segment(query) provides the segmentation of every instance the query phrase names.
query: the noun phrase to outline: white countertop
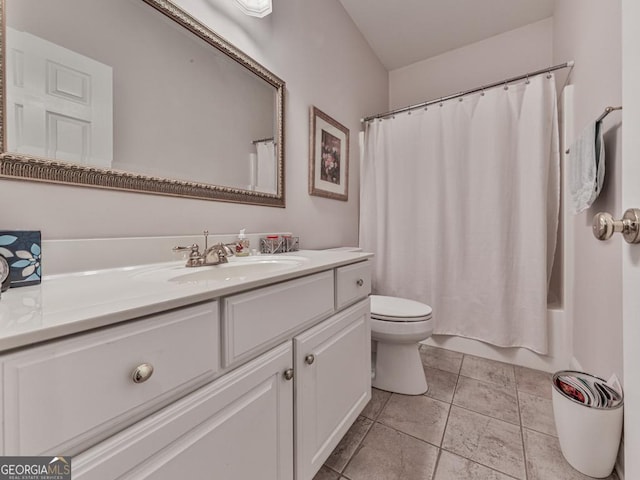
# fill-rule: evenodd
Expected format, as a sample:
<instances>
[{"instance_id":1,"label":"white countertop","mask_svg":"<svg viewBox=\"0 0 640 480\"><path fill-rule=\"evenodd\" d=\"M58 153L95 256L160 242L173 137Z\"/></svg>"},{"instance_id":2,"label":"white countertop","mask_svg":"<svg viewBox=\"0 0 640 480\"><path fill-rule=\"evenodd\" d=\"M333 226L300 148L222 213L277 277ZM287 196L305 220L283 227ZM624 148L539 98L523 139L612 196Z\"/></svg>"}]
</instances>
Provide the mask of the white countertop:
<instances>
[{"instance_id":1,"label":"white countertop","mask_svg":"<svg viewBox=\"0 0 640 480\"><path fill-rule=\"evenodd\" d=\"M143 316L291 279L367 259L374 255L368 253L326 250L322 251L303 251L277 255L284 258L288 255L305 258L302 264L286 270L254 274L247 278L235 277L221 281L195 280L176 282L163 279L163 274L169 271L187 274L211 267L186 268L183 261L91 271L45 277L40 285L27 287L13 288L3 293L0 299L0 352L137 318Z\"/></svg>"}]
</instances>

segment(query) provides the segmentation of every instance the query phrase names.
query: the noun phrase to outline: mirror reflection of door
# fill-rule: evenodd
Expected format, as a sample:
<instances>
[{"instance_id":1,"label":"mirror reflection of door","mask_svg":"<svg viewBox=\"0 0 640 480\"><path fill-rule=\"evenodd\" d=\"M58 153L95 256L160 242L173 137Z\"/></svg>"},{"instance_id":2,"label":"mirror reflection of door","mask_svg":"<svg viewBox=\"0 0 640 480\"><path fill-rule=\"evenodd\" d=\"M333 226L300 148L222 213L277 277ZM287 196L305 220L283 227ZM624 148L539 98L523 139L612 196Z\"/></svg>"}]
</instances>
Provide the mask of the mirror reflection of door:
<instances>
[{"instance_id":1,"label":"mirror reflection of door","mask_svg":"<svg viewBox=\"0 0 640 480\"><path fill-rule=\"evenodd\" d=\"M7 151L54 159L84 165L110 168L113 160L113 73L111 67L28 33L7 27L7 43L10 47L7 56L7 146Z\"/></svg>"}]
</instances>

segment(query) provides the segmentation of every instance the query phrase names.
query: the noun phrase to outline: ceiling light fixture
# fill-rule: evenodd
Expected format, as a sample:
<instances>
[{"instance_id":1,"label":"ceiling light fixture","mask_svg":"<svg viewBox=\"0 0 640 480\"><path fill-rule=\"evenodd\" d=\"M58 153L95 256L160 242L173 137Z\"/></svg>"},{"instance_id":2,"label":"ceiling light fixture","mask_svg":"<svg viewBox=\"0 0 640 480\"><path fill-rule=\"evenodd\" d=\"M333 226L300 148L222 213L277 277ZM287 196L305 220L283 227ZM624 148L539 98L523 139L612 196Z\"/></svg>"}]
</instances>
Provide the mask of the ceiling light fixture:
<instances>
[{"instance_id":1,"label":"ceiling light fixture","mask_svg":"<svg viewBox=\"0 0 640 480\"><path fill-rule=\"evenodd\" d=\"M247 15L261 18L269 15L272 11L272 0L235 0L236 3L241 10Z\"/></svg>"}]
</instances>

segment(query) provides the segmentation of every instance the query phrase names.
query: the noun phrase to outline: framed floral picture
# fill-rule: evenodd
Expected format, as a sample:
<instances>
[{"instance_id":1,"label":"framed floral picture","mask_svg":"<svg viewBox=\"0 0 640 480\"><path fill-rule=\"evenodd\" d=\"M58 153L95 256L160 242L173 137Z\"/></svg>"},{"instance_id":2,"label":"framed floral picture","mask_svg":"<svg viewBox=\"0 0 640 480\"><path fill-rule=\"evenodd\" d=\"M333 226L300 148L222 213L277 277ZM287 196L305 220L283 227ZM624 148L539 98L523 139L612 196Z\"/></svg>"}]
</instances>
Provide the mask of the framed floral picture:
<instances>
[{"instance_id":1,"label":"framed floral picture","mask_svg":"<svg viewBox=\"0 0 640 480\"><path fill-rule=\"evenodd\" d=\"M310 156L309 179L309 194L345 201L348 201L349 136L349 130L344 126L315 107L310 108Z\"/></svg>"}]
</instances>

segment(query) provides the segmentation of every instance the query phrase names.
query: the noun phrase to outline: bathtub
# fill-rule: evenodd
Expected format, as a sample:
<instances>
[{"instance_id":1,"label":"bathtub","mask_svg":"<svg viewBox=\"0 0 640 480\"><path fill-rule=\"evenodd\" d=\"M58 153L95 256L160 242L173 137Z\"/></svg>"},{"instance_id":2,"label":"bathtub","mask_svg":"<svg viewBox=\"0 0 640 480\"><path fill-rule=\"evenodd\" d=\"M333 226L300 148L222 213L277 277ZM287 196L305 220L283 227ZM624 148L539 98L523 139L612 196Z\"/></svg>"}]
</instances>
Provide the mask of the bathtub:
<instances>
[{"instance_id":1,"label":"bathtub","mask_svg":"<svg viewBox=\"0 0 640 480\"><path fill-rule=\"evenodd\" d=\"M569 323L565 317L565 310L558 306L548 306L547 317L549 332L549 353L545 356L524 348L506 348L494 346L477 340L454 336L444 335L433 335L422 344L443 348L459 352L530 368L551 372L569 368L572 363Z\"/></svg>"}]
</instances>

